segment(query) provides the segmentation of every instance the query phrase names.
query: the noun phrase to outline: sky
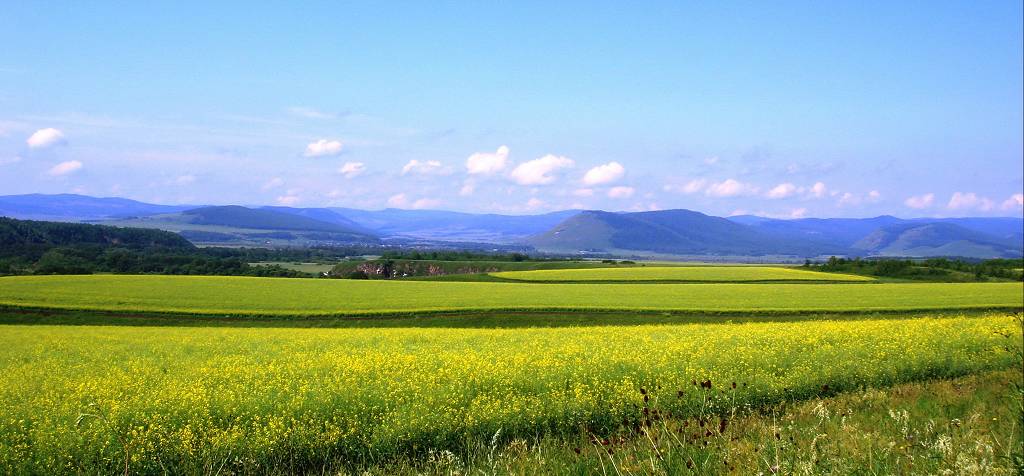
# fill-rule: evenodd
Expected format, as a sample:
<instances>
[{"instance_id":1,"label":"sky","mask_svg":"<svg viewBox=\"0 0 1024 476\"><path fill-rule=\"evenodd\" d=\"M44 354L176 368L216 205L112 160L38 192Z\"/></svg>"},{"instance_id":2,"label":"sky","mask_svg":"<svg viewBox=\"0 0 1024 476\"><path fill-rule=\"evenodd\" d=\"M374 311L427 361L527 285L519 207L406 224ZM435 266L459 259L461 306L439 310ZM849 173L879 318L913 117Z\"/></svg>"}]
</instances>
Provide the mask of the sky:
<instances>
[{"instance_id":1,"label":"sky","mask_svg":"<svg viewBox=\"0 0 1024 476\"><path fill-rule=\"evenodd\" d=\"M368 2L345 4L338 2L8 2L0 21L0 194L77 193L169 204L226 204L428 209L527 214L574 208L623 211L686 208L720 216L750 214L782 218L894 216L1023 216L1024 208L1024 41L1022 2L518 2L514 5L486 5L493 2Z\"/></svg>"}]
</instances>

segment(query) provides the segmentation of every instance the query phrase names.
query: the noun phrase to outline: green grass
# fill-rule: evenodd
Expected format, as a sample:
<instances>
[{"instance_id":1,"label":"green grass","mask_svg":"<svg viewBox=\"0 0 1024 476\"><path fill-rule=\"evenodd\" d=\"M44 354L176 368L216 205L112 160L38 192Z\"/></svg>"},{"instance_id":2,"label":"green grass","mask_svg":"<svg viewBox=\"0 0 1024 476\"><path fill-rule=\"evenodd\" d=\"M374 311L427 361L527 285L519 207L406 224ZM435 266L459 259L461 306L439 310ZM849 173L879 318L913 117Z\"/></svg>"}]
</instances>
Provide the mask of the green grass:
<instances>
[{"instance_id":1,"label":"green grass","mask_svg":"<svg viewBox=\"0 0 1024 476\"><path fill-rule=\"evenodd\" d=\"M646 406L684 420L731 413L736 408L757 409L838 392L1003 369L1018 361L1004 346L1020 347L1020 325L1004 313L966 318L922 318L918 319L536 329L267 329L52 326L0 326L0 473L117 473L304 473L382 464L407 458L423 462L446 451L459 456L488 441L501 448L514 442L569 441L582 433L610 437L651 421ZM705 380L714 384L709 391L691 383Z\"/></svg>"},{"instance_id":2,"label":"green grass","mask_svg":"<svg viewBox=\"0 0 1024 476\"><path fill-rule=\"evenodd\" d=\"M784 281L824 281L867 282L873 279L868 277L845 274L816 272L792 268L763 266L701 267L678 266L672 267L650 267L581 269L523 271L490 273L495 277L512 280L550 282L598 282L605 281L626 282L631 281L654 282L664 281L675 282L761 282Z\"/></svg>"},{"instance_id":3,"label":"green grass","mask_svg":"<svg viewBox=\"0 0 1024 476\"><path fill-rule=\"evenodd\" d=\"M473 282L376 281L195 276L131 276L97 275L93 276L23 276L0 278L0 305L21 308L77 309L103 311L238 315L374 315L428 312L515 310L580 310L666 311L702 313L767 313L842 312L995 308L1017 310L1024 307L1024 290L1019 283L933 283L853 285L817 284L665 284L656 286L640 284L549 284L543 285Z\"/></svg>"},{"instance_id":4,"label":"green grass","mask_svg":"<svg viewBox=\"0 0 1024 476\"><path fill-rule=\"evenodd\" d=\"M1011 457L1022 454L1021 415L1014 415L1012 386L1024 384L1020 370L987 372L980 375L904 384L889 388L865 388L825 398L789 402L749 411L739 408L735 414L706 416L706 428L700 428L701 418L666 418L638 428L625 428L606 436L581 433L564 437L547 437L534 442L523 439L480 441L464 454L436 452L424 460L399 459L359 469L350 474L389 475L513 474L530 475L634 474L645 475L710 474L969 474L1008 475L1021 474ZM719 431L722 419L728 423L723 431Z\"/></svg>"}]
</instances>

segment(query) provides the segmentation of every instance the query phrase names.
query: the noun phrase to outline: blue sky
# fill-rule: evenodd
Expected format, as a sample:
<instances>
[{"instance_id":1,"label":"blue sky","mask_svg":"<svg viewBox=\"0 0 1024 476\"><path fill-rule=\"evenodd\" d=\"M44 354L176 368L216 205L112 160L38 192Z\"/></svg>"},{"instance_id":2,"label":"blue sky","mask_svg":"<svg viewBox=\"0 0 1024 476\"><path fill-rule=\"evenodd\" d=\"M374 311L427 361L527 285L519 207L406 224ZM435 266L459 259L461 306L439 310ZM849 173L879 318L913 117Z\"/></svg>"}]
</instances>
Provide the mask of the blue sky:
<instances>
[{"instance_id":1,"label":"blue sky","mask_svg":"<svg viewBox=\"0 0 1024 476\"><path fill-rule=\"evenodd\" d=\"M608 3L481 5L490 2L357 4L252 5L248 2L133 4L90 2L10 2L0 20L0 194L72 192L167 203L426 208L531 214L567 208L622 210L688 208L719 215L750 213L772 216L1021 216L1024 184L1024 55L1021 1L1000 2Z\"/></svg>"}]
</instances>

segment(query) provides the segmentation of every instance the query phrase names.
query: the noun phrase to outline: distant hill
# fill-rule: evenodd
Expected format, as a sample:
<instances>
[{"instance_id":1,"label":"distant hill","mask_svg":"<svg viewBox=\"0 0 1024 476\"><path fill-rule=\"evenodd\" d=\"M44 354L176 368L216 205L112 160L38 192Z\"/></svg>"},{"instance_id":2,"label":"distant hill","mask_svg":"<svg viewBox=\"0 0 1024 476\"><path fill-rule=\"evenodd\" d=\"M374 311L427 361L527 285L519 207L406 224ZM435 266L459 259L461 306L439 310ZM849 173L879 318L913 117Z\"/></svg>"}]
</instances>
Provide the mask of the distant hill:
<instances>
[{"instance_id":1,"label":"distant hill","mask_svg":"<svg viewBox=\"0 0 1024 476\"><path fill-rule=\"evenodd\" d=\"M579 251L614 253L631 252L644 252L679 255L726 255L749 256L779 255L812 256L827 254L848 254L852 251L845 247L807 239L792 242L760 232L746 225L688 210L667 210L663 211L628 213L615 213L599 211L586 211L569 218L547 232L531 237L527 242L542 251L572 252Z\"/></svg>"},{"instance_id":2,"label":"distant hill","mask_svg":"<svg viewBox=\"0 0 1024 476\"><path fill-rule=\"evenodd\" d=\"M369 235L376 235L374 231L361 225L350 219L328 208L300 208L277 206L267 206L259 208L262 210L267 210L300 216L324 222L342 226L349 230L356 231Z\"/></svg>"},{"instance_id":3,"label":"distant hill","mask_svg":"<svg viewBox=\"0 0 1024 476\"><path fill-rule=\"evenodd\" d=\"M357 227L323 221L294 213L288 213L271 209L253 209L240 206L214 206L200 208L169 214L161 214L113 221L108 223L118 225L161 229L178 232L197 243L215 244L278 245L349 243L377 243L379 238Z\"/></svg>"},{"instance_id":4,"label":"distant hill","mask_svg":"<svg viewBox=\"0 0 1024 476\"><path fill-rule=\"evenodd\" d=\"M1021 244L947 222L931 223L915 223L897 224L883 227L871 233L853 245L854 248L863 250L873 255L919 257L953 256L975 258L1018 258L1022 256Z\"/></svg>"},{"instance_id":5,"label":"distant hill","mask_svg":"<svg viewBox=\"0 0 1024 476\"><path fill-rule=\"evenodd\" d=\"M890 216L883 216L861 219L827 218L813 218L786 220L773 219L751 216L728 217L730 221L746 225L764 233L786 240L803 240L810 239L830 243L844 247L850 247L858 241L879 228L903 222L903 220Z\"/></svg>"},{"instance_id":6,"label":"distant hill","mask_svg":"<svg viewBox=\"0 0 1024 476\"><path fill-rule=\"evenodd\" d=\"M66 221L78 221L149 215L182 211L196 207L192 205L175 206L150 204L122 198L100 198L71 194L46 195L42 194L18 195L0 196L0 216L23 219Z\"/></svg>"},{"instance_id":7,"label":"distant hill","mask_svg":"<svg viewBox=\"0 0 1024 476\"><path fill-rule=\"evenodd\" d=\"M190 250L195 248L189 241L177 234L165 231L148 229L128 228L86 224L22 220L0 217L0 256L17 256L27 254L37 254L41 250L57 247L98 245L103 246L118 246L135 250L162 249Z\"/></svg>"},{"instance_id":8,"label":"distant hill","mask_svg":"<svg viewBox=\"0 0 1024 476\"><path fill-rule=\"evenodd\" d=\"M443 241L483 242L506 243L520 241L532 235L544 232L569 217L580 212L574 210L562 211L536 215L473 214L447 211L390 209L371 211L343 208L331 208L329 209L382 236L388 236Z\"/></svg>"}]
</instances>

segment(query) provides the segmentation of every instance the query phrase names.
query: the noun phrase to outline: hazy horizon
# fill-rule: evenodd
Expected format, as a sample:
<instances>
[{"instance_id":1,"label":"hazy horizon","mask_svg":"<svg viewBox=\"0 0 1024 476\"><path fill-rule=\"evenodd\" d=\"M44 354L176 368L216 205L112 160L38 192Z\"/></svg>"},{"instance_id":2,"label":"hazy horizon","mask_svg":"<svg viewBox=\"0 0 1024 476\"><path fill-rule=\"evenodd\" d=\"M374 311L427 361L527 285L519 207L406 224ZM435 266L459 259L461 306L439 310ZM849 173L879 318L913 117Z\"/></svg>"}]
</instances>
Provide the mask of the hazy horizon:
<instances>
[{"instance_id":1,"label":"hazy horizon","mask_svg":"<svg viewBox=\"0 0 1024 476\"><path fill-rule=\"evenodd\" d=\"M12 3L0 23L0 127L0 195L73 193L165 204L431 209L478 213L535 214L571 209L626 211L685 208L717 216L748 214L780 218L897 216L904 217L1024 216L1024 12L1019 1L979 5L948 3L910 5L881 3L682 6L655 2L640 6L520 4L516 6L428 5L270 7L238 3L112 6L67 4L55 9Z\"/></svg>"}]
</instances>

